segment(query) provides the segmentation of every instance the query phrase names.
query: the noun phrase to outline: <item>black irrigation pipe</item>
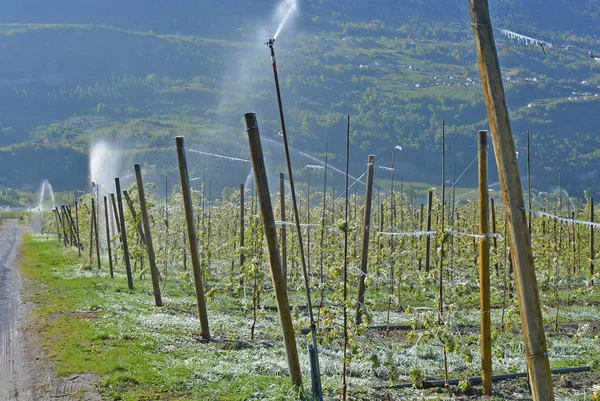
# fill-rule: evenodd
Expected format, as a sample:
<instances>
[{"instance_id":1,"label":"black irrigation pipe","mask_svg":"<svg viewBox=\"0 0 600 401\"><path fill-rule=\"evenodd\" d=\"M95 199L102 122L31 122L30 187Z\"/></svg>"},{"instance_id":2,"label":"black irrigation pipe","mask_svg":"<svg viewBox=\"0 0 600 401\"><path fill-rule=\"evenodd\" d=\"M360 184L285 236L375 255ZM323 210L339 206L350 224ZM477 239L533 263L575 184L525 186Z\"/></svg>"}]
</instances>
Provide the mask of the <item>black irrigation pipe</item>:
<instances>
[{"instance_id":1,"label":"black irrigation pipe","mask_svg":"<svg viewBox=\"0 0 600 401\"><path fill-rule=\"evenodd\" d=\"M519 373L501 374L492 376L492 382L504 381L517 378L524 378L528 376L524 371ZM583 366L581 367L567 368L551 370L552 374L562 374L586 372L591 371L590 366ZM446 381L442 379L440 380L426 380L421 383L423 389L438 388L446 387ZM386 387L376 387L377 390L395 389L414 388L414 383L404 383L398 385ZM476 376L468 379L469 383L472 385L477 385L482 383L482 376ZM447 381L448 385L458 385L461 379L452 379Z\"/></svg>"},{"instance_id":2,"label":"black irrigation pipe","mask_svg":"<svg viewBox=\"0 0 600 401\"><path fill-rule=\"evenodd\" d=\"M388 326L384 325L377 325L375 326L367 326L365 329L368 331L403 331L420 330L424 330L427 328L424 326L418 326L414 327L409 325L392 325ZM469 325L456 325L457 329L468 330L474 330L479 328L479 326ZM310 333L310 329L304 328L300 330L300 334L306 334ZM330 331L330 328L323 328L322 330L326 331Z\"/></svg>"}]
</instances>

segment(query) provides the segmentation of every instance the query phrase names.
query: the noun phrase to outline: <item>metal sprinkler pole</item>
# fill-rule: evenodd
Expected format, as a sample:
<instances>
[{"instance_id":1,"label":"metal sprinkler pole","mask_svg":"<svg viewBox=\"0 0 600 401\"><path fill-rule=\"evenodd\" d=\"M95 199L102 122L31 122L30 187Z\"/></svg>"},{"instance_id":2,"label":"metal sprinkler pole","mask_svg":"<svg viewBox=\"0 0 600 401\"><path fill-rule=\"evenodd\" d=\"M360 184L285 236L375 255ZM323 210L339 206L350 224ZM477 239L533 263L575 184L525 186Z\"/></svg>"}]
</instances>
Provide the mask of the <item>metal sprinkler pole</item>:
<instances>
[{"instance_id":1,"label":"metal sprinkler pole","mask_svg":"<svg viewBox=\"0 0 600 401\"><path fill-rule=\"evenodd\" d=\"M324 276L323 269L324 249L325 227L326 205L327 183L328 154L328 142L326 139L325 154L324 183L323 184L323 203L321 225L320 250L320 287L321 296L320 303L318 307L318 316L317 320L320 321L320 311L323 306L324 296Z\"/></svg>"},{"instance_id":2,"label":"metal sprinkler pole","mask_svg":"<svg viewBox=\"0 0 600 401\"><path fill-rule=\"evenodd\" d=\"M346 307L347 295L348 245L348 201L349 153L350 131L350 115L347 115L346 149L346 163L345 186L344 230L344 252L343 275L343 328L344 332L343 347L343 361L342 384L342 401L347 401L347 353L348 339L347 318L347 305Z\"/></svg>"},{"instance_id":3,"label":"metal sprinkler pole","mask_svg":"<svg viewBox=\"0 0 600 401\"><path fill-rule=\"evenodd\" d=\"M294 184L293 173L287 135L279 83L276 60L273 46L276 39L270 39L266 44L270 50L272 64L279 111L288 172L297 234L298 236L300 253L309 315L312 340L312 348L308 347L311 354L311 374L312 386L313 394L317 399L322 401L322 393L316 336L316 326L312 306L310 290L306 263L304 253L304 249L295 189Z\"/></svg>"}]
</instances>

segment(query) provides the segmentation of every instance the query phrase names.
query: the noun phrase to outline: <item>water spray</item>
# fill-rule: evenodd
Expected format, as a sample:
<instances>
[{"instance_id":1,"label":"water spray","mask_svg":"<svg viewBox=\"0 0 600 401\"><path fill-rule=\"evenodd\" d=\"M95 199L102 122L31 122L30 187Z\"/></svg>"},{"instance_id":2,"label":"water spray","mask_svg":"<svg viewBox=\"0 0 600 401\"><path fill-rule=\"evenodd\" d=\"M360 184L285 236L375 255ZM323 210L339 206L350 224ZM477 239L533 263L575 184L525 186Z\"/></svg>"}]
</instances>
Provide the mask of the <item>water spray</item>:
<instances>
[{"instance_id":1,"label":"water spray","mask_svg":"<svg viewBox=\"0 0 600 401\"><path fill-rule=\"evenodd\" d=\"M311 378L313 394L318 400L323 401L318 356L318 351L316 337L316 326L312 306L309 280L304 252L304 248L296 195L294 184L293 173L287 135L281 96L274 46L275 40L281 29L289 17L292 11L295 7L295 2L280 25L274 38L269 40L264 44L269 47L273 71L281 125L281 131L283 138L291 193L300 253L309 315L312 341L308 346L311 369Z\"/></svg>"},{"instance_id":2,"label":"water spray","mask_svg":"<svg viewBox=\"0 0 600 401\"><path fill-rule=\"evenodd\" d=\"M277 38L282 30L284 26L292 14L297 8L297 5L295 1L293 1L290 6L290 7L285 15L282 20L272 40L274 42Z\"/></svg>"}]
</instances>

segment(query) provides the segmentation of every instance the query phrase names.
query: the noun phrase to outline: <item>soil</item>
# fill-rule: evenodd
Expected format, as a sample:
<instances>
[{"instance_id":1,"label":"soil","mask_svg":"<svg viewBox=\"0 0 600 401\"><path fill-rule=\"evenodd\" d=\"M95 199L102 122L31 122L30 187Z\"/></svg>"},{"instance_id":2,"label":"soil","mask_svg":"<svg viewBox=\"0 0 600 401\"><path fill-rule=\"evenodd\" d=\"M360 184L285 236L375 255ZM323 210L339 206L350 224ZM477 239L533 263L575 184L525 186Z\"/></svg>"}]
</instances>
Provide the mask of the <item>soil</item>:
<instances>
[{"instance_id":1,"label":"soil","mask_svg":"<svg viewBox=\"0 0 600 401\"><path fill-rule=\"evenodd\" d=\"M21 277L18 270L18 255L22 234L28 230L20 226L16 220L5 220L0 231L0 401L84 400L97 401L102 400L95 387L98 377L91 374L83 374L64 377L56 377L51 360L46 355L40 341L42 326L27 319L28 313L35 305L22 303L22 299L31 284Z\"/></svg>"}]
</instances>

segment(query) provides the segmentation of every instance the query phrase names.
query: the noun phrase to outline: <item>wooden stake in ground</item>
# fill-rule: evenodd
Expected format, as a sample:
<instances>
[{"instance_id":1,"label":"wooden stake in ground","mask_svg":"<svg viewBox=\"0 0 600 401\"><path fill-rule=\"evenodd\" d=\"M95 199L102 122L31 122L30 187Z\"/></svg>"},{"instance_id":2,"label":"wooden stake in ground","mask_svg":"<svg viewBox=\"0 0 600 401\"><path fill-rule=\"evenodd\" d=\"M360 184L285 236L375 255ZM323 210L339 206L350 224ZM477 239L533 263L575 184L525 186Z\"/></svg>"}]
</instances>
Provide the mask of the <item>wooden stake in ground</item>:
<instances>
[{"instance_id":1,"label":"wooden stake in ground","mask_svg":"<svg viewBox=\"0 0 600 401\"><path fill-rule=\"evenodd\" d=\"M100 253L99 241L98 230L98 224L96 210L96 206L94 198L92 196L92 215L94 231L95 240L95 244L98 270L100 270L101 266Z\"/></svg>"},{"instance_id":2,"label":"wooden stake in ground","mask_svg":"<svg viewBox=\"0 0 600 401\"><path fill-rule=\"evenodd\" d=\"M201 327L201 334L204 339L210 339L210 333L203 284L202 270L199 259L199 253L194 216L187 164L185 152L184 139L182 136L177 136L176 141L178 158L183 197L188 231L188 240L190 247L190 254L192 261L192 268L194 277L195 289Z\"/></svg>"},{"instance_id":3,"label":"wooden stake in ground","mask_svg":"<svg viewBox=\"0 0 600 401\"><path fill-rule=\"evenodd\" d=\"M362 247L361 252L361 273L359 282L357 307L356 312L356 326L360 325L362 322L362 306L364 302L365 294L365 280L367 273L368 254L370 226L371 212L373 181L374 161L375 155L368 155L366 190L363 223Z\"/></svg>"},{"instance_id":4,"label":"wooden stake in ground","mask_svg":"<svg viewBox=\"0 0 600 401\"><path fill-rule=\"evenodd\" d=\"M589 263L589 267L590 281L593 277L594 273L594 229L593 225L591 226L590 227L590 252L589 257L590 261ZM594 199L592 196L590 199L590 222L594 224Z\"/></svg>"},{"instance_id":5,"label":"wooden stake in ground","mask_svg":"<svg viewBox=\"0 0 600 401\"><path fill-rule=\"evenodd\" d=\"M155 255L153 245L147 209L144 187L141 172L140 164L135 164L134 168L136 176L136 180L143 224L143 230L145 235L146 247L151 273L151 275L156 306L164 306L161 297L158 268L155 261Z\"/></svg>"},{"instance_id":6,"label":"wooden stake in ground","mask_svg":"<svg viewBox=\"0 0 600 401\"><path fill-rule=\"evenodd\" d=\"M57 206L56 211L57 215L61 226L63 242L63 244L66 248L68 239L67 237L66 230L64 225L64 221L62 218L61 213Z\"/></svg>"},{"instance_id":7,"label":"wooden stake in ground","mask_svg":"<svg viewBox=\"0 0 600 401\"><path fill-rule=\"evenodd\" d=\"M58 242L60 245L61 241L61 234L59 226L59 219L57 210L58 210L56 206L54 209L54 214L56 223L56 227Z\"/></svg>"},{"instance_id":8,"label":"wooden stake in ground","mask_svg":"<svg viewBox=\"0 0 600 401\"><path fill-rule=\"evenodd\" d=\"M245 191L244 184L240 184L240 244L239 242L240 250L240 285L243 285L244 277L243 271L243 267L245 262L245 249L244 251L245 243L245 219L244 215L245 209L245 203L244 199Z\"/></svg>"},{"instance_id":9,"label":"wooden stake in ground","mask_svg":"<svg viewBox=\"0 0 600 401\"><path fill-rule=\"evenodd\" d=\"M79 200L75 201L75 217L76 227L78 246L78 257L81 258L81 251L83 247L81 243L79 225L79 213L78 208Z\"/></svg>"},{"instance_id":10,"label":"wooden stake in ground","mask_svg":"<svg viewBox=\"0 0 600 401\"><path fill-rule=\"evenodd\" d=\"M118 208L118 219L120 223L120 233L123 250L123 255L126 267L126 271L128 284L130 291L134 290L132 274L127 241L127 236L124 215L120 183L120 179L115 177L115 183L117 200Z\"/></svg>"},{"instance_id":11,"label":"wooden stake in ground","mask_svg":"<svg viewBox=\"0 0 600 401\"><path fill-rule=\"evenodd\" d=\"M109 262L109 266L110 274L111 278L114 278L113 264L112 257L111 243L110 232L110 225L109 218L107 197L105 195L103 198L104 202L105 216L106 231L107 243L108 256Z\"/></svg>"},{"instance_id":12,"label":"wooden stake in ground","mask_svg":"<svg viewBox=\"0 0 600 401\"><path fill-rule=\"evenodd\" d=\"M479 175L479 233L484 236L480 241L479 247L480 279L480 298L481 320L481 344L482 366L482 388L484 396L492 396L492 361L491 338L491 324L490 277L489 254L489 199L487 177L487 131L479 131L479 144L478 161L479 167L478 171Z\"/></svg>"},{"instance_id":13,"label":"wooden stake in ground","mask_svg":"<svg viewBox=\"0 0 600 401\"><path fill-rule=\"evenodd\" d=\"M111 193L110 196L112 205L113 215L114 221L116 228L114 232L118 233L118 240L122 245L121 229L118 210L117 207L114 193ZM116 247L114 250L115 256L114 260L116 265L118 262L118 255Z\"/></svg>"},{"instance_id":14,"label":"wooden stake in ground","mask_svg":"<svg viewBox=\"0 0 600 401\"><path fill-rule=\"evenodd\" d=\"M287 283L287 245L286 221L285 206L285 182L284 178L285 176L282 171L280 174L280 211L282 223L281 230L281 237L282 269L284 277Z\"/></svg>"},{"instance_id":15,"label":"wooden stake in ground","mask_svg":"<svg viewBox=\"0 0 600 401\"><path fill-rule=\"evenodd\" d=\"M495 206L495 202L493 198L490 199L491 207L492 229L492 233L496 233L496 221ZM499 277L499 263L497 242L497 238L498 237L494 236L493 241L494 254L496 255L496 261L495 266L496 276Z\"/></svg>"},{"instance_id":16,"label":"wooden stake in ground","mask_svg":"<svg viewBox=\"0 0 600 401\"><path fill-rule=\"evenodd\" d=\"M427 224L427 232L431 232L432 222L432 217L433 195L433 191L429 189L428 198ZM431 240L431 236L427 234L426 241L425 269L428 273L430 269L430 256Z\"/></svg>"},{"instance_id":17,"label":"wooden stake in ground","mask_svg":"<svg viewBox=\"0 0 600 401\"><path fill-rule=\"evenodd\" d=\"M295 337L286 286L282 271L275 224L264 161L257 121L254 113L246 113L245 119L254 173L264 232L268 248L273 284L275 290L279 316L287 358L289 373L292 383L297 387L302 387L302 379Z\"/></svg>"},{"instance_id":18,"label":"wooden stake in ground","mask_svg":"<svg viewBox=\"0 0 600 401\"><path fill-rule=\"evenodd\" d=\"M143 246L146 246L146 238L142 224L142 221L138 217L132 200L127 190L123 190L123 195L125 198L129 210L133 220L135 222L139 237L141 242Z\"/></svg>"},{"instance_id":19,"label":"wooden stake in ground","mask_svg":"<svg viewBox=\"0 0 600 401\"><path fill-rule=\"evenodd\" d=\"M76 242L77 244L79 257L81 257L81 252L82 246L80 241L79 234L78 223L76 224L72 216L72 211L70 206L67 206L67 210L69 219L73 227L76 237ZM77 203L74 204L77 205Z\"/></svg>"},{"instance_id":20,"label":"wooden stake in ground","mask_svg":"<svg viewBox=\"0 0 600 401\"><path fill-rule=\"evenodd\" d=\"M490 17L487 0L468 0L476 48L489 120L494 146L501 190L505 211L512 257L514 264L518 297L530 384L534 401L554 400L553 387L536 277L521 182L516 158L513 138Z\"/></svg>"},{"instance_id":21,"label":"wooden stake in ground","mask_svg":"<svg viewBox=\"0 0 600 401\"><path fill-rule=\"evenodd\" d=\"M66 207L65 205L61 205L61 212L63 220L66 222L68 229L69 234L68 237L68 242L71 247L75 244L75 240L74 231L72 227L71 223L68 217Z\"/></svg>"},{"instance_id":22,"label":"wooden stake in ground","mask_svg":"<svg viewBox=\"0 0 600 401\"><path fill-rule=\"evenodd\" d=\"M91 264L93 253L94 243L93 245L94 235L94 231L95 215L94 210L91 211L90 220L89 249L89 256L90 264ZM92 206L93 204L94 196L91 197L92 201Z\"/></svg>"}]
</instances>

